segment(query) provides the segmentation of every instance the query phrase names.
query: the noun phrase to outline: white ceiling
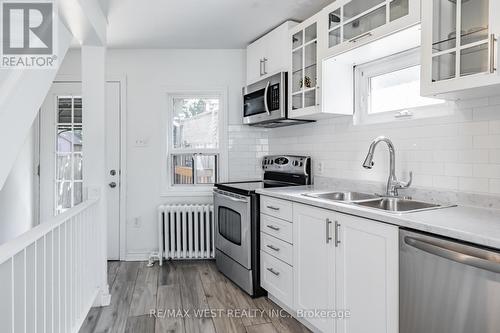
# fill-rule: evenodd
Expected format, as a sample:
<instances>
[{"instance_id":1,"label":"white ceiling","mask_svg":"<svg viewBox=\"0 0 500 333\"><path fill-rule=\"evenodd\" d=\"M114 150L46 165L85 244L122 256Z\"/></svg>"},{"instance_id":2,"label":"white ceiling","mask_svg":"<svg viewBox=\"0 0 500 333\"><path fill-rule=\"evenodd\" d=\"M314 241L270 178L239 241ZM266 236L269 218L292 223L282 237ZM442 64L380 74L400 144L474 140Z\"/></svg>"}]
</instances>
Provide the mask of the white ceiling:
<instances>
[{"instance_id":1,"label":"white ceiling","mask_svg":"<svg viewBox=\"0 0 500 333\"><path fill-rule=\"evenodd\" d=\"M301 21L311 16L333 0L100 0L103 10L108 17L108 47L113 48L192 48L209 49L242 48L281 23L289 19Z\"/></svg>"}]
</instances>

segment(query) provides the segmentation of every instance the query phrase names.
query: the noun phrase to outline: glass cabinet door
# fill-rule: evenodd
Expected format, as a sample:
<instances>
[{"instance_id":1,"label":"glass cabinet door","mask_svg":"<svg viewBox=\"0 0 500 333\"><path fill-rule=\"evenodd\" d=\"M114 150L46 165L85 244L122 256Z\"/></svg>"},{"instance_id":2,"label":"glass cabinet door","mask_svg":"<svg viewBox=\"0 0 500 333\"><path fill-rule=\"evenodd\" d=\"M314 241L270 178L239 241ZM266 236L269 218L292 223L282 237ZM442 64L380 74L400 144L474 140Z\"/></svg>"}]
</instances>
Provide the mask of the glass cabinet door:
<instances>
[{"instance_id":1,"label":"glass cabinet door","mask_svg":"<svg viewBox=\"0 0 500 333\"><path fill-rule=\"evenodd\" d=\"M433 82L487 72L489 68L489 0L433 0L432 45L432 78Z\"/></svg>"},{"instance_id":2,"label":"glass cabinet door","mask_svg":"<svg viewBox=\"0 0 500 333\"><path fill-rule=\"evenodd\" d=\"M329 13L328 22L328 49L345 42L353 41L366 35L371 31L386 24L409 14L409 0L353 0Z\"/></svg>"},{"instance_id":3,"label":"glass cabinet door","mask_svg":"<svg viewBox=\"0 0 500 333\"><path fill-rule=\"evenodd\" d=\"M316 104L317 70L317 24L313 23L302 30L296 33L292 37L292 85L292 109L294 110L317 105Z\"/></svg>"}]
</instances>

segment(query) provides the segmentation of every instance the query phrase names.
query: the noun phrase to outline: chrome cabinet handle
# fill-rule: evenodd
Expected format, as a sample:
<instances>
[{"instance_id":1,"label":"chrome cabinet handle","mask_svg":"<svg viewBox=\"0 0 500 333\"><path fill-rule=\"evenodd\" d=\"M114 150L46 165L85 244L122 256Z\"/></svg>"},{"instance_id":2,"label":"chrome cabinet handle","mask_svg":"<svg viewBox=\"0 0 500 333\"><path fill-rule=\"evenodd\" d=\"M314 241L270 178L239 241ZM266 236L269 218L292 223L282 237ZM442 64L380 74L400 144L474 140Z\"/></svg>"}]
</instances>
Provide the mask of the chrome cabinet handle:
<instances>
[{"instance_id":1,"label":"chrome cabinet handle","mask_svg":"<svg viewBox=\"0 0 500 333\"><path fill-rule=\"evenodd\" d=\"M266 206L267 208L275 211L279 211L280 209L280 208L272 206Z\"/></svg>"},{"instance_id":2,"label":"chrome cabinet handle","mask_svg":"<svg viewBox=\"0 0 500 333\"><path fill-rule=\"evenodd\" d=\"M330 235L330 226L332 222L327 218L326 221L326 243L328 244L331 239L332 241L332 237Z\"/></svg>"},{"instance_id":3,"label":"chrome cabinet handle","mask_svg":"<svg viewBox=\"0 0 500 333\"><path fill-rule=\"evenodd\" d=\"M267 75L268 74L266 70L266 64L268 60L265 56L263 59L263 75Z\"/></svg>"},{"instance_id":4,"label":"chrome cabinet handle","mask_svg":"<svg viewBox=\"0 0 500 333\"><path fill-rule=\"evenodd\" d=\"M466 265L489 271L496 273L500 273L500 254L498 253L460 244L454 244L449 246L430 240L407 236L404 239L405 243L413 247L437 256L453 261Z\"/></svg>"},{"instance_id":5,"label":"chrome cabinet handle","mask_svg":"<svg viewBox=\"0 0 500 333\"><path fill-rule=\"evenodd\" d=\"M270 245L266 245L267 247L277 252L280 251L280 248L278 248L274 246L269 244Z\"/></svg>"},{"instance_id":6,"label":"chrome cabinet handle","mask_svg":"<svg viewBox=\"0 0 500 333\"><path fill-rule=\"evenodd\" d=\"M353 38L348 41L348 42L353 43L354 43L364 38L372 36L372 32L367 32L363 34Z\"/></svg>"},{"instance_id":7,"label":"chrome cabinet handle","mask_svg":"<svg viewBox=\"0 0 500 333\"><path fill-rule=\"evenodd\" d=\"M491 34L490 39L490 72L492 75L495 71L496 70L495 65L495 43L497 40L494 34Z\"/></svg>"},{"instance_id":8,"label":"chrome cabinet handle","mask_svg":"<svg viewBox=\"0 0 500 333\"><path fill-rule=\"evenodd\" d=\"M267 227L275 231L279 231L280 229L280 228L273 225L267 225Z\"/></svg>"},{"instance_id":9,"label":"chrome cabinet handle","mask_svg":"<svg viewBox=\"0 0 500 333\"><path fill-rule=\"evenodd\" d=\"M339 222L338 224L338 221L335 221L335 247L338 247L341 242L340 239L339 235L340 227L341 226Z\"/></svg>"},{"instance_id":10,"label":"chrome cabinet handle","mask_svg":"<svg viewBox=\"0 0 500 333\"><path fill-rule=\"evenodd\" d=\"M261 76L265 75L263 73L263 61L262 59L258 60L260 61L260 76Z\"/></svg>"},{"instance_id":11,"label":"chrome cabinet handle","mask_svg":"<svg viewBox=\"0 0 500 333\"><path fill-rule=\"evenodd\" d=\"M276 276L279 276L280 274L280 273L276 271L272 268L267 268L267 270Z\"/></svg>"},{"instance_id":12,"label":"chrome cabinet handle","mask_svg":"<svg viewBox=\"0 0 500 333\"><path fill-rule=\"evenodd\" d=\"M267 99L268 95L268 91L270 86L270 81L268 81L265 88L264 95L264 104L265 110L268 115L270 115L270 111L268 105Z\"/></svg>"}]
</instances>

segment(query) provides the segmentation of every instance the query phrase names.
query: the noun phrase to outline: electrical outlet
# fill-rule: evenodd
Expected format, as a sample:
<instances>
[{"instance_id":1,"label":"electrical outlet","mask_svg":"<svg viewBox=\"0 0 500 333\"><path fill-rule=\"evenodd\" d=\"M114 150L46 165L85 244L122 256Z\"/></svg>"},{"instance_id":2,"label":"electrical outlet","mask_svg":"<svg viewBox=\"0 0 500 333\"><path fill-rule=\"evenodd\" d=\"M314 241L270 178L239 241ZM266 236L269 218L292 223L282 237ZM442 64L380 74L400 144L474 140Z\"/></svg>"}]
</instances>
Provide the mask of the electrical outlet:
<instances>
[{"instance_id":1,"label":"electrical outlet","mask_svg":"<svg viewBox=\"0 0 500 333\"><path fill-rule=\"evenodd\" d=\"M324 167L324 163L320 161L320 162L317 163L317 166L316 171L317 175L322 175L323 173Z\"/></svg>"},{"instance_id":2,"label":"electrical outlet","mask_svg":"<svg viewBox=\"0 0 500 333\"><path fill-rule=\"evenodd\" d=\"M141 218L139 217L135 217L133 221L133 227L136 228L140 228L141 226Z\"/></svg>"},{"instance_id":3,"label":"electrical outlet","mask_svg":"<svg viewBox=\"0 0 500 333\"><path fill-rule=\"evenodd\" d=\"M149 142L149 139L147 138L136 138L135 141L135 147L147 147Z\"/></svg>"}]
</instances>

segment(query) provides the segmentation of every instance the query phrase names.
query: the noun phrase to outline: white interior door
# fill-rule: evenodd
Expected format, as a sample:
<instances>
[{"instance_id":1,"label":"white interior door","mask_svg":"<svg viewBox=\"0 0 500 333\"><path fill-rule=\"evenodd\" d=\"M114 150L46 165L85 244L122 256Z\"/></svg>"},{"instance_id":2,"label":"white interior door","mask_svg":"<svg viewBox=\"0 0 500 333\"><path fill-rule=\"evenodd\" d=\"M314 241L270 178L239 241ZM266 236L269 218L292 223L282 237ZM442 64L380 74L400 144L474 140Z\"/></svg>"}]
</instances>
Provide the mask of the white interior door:
<instances>
[{"instance_id":1,"label":"white interior door","mask_svg":"<svg viewBox=\"0 0 500 333\"><path fill-rule=\"evenodd\" d=\"M81 171L85 158L80 150L85 143L85 135L82 128L82 114L81 83L58 82L54 83L41 109L40 124L40 219L42 223L54 216L82 202L85 177ZM106 146L108 183L106 185L108 208L108 257L111 261L120 259L120 132L120 115L121 99L120 82L106 82Z\"/></svg>"},{"instance_id":2,"label":"white interior door","mask_svg":"<svg viewBox=\"0 0 500 333\"><path fill-rule=\"evenodd\" d=\"M106 89L106 159L106 164L108 180L107 189L108 211L108 260L120 260L120 193L121 179L120 156L121 129L120 124L121 109L120 82L107 82Z\"/></svg>"}]
</instances>

